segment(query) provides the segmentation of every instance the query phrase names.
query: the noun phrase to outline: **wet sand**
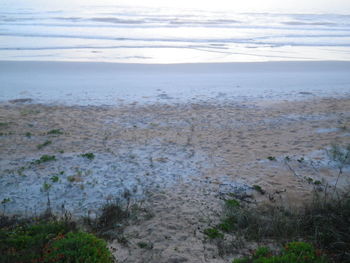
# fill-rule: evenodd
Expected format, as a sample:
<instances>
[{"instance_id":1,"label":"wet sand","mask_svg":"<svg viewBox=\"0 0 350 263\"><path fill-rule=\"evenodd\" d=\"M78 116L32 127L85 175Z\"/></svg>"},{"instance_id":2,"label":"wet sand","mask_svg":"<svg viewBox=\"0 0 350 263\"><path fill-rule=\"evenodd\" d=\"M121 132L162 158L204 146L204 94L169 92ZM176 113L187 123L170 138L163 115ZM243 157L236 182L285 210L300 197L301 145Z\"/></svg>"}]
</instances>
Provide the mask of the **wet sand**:
<instances>
[{"instance_id":1,"label":"wet sand","mask_svg":"<svg viewBox=\"0 0 350 263\"><path fill-rule=\"evenodd\" d=\"M128 248L115 241L110 244L119 262L227 262L228 258L224 259L218 257L215 245L205 239L203 230L218 221L225 194L243 190L253 195L256 202L269 202L286 205L301 205L309 199L316 185L308 183L307 178L320 181L324 184L334 185L338 172L336 165L329 161L326 150L332 144L346 145L350 140L350 98L322 98L312 97L301 101L268 101L212 103L192 103L172 105L158 104L139 106L135 104L121 107L44 105L18 101L2 103L0 107L1 138L0 151L0 199L10 198L11 202L6 205L6 212L14 214L27 214L38 213L46 207L47 198L41 187L46 182L52 184L50 195L54 211L59 212L63 208L77 215L97 214L97 208L107 201L120 196L125 189L129 190L135 199L143 201L143 205L151 210L155 217L126 228L125 235L129 242ZM56 160L37 164L31 163L45 154L54 155ZM338 185L347 185L350 171L346 169ZM142 249L136 244L141 241L152 243L153 249ZM261 186L267 193L262 195L252 189L253 184ZM89 152L94 153L95 157L92 161L80 155ZM47 134L54 129L59 129L63 134ZM38 146L48 141L52 142L38 150ZM57 174L59 182L52 182L51 178ZM276 157L270 162L267 157ZM291 159L286 163L287 156Z\"/></svg>"}]
</instances>

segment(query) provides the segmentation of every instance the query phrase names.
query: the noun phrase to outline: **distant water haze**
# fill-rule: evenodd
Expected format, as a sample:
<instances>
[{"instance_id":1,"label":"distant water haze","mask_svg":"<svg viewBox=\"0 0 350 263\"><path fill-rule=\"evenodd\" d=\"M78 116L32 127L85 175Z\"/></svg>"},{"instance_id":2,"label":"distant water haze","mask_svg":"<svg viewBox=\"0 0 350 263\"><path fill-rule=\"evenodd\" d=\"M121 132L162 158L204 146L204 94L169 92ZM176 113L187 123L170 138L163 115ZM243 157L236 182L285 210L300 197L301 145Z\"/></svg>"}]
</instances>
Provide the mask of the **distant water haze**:
<instances>
[{"instance_id":1,"label":"distant water haze","mask_svg":"<svg viewBox=\"0 0 350 263\"><path fill-rule=\"evenodd\" d=\"M105 0L100 1L86 0L57 1L29 0L1 0L0 5L0 60L69 61L81 61L137 63L178 63L201 62L231 62L313 60L337 60L350 61L350 1L340 0L311 0L307 1L295 0L276 1L278 0L215 1L183 0L172 1L168 0L119 1Z\"/></svg>"}]
</instances>

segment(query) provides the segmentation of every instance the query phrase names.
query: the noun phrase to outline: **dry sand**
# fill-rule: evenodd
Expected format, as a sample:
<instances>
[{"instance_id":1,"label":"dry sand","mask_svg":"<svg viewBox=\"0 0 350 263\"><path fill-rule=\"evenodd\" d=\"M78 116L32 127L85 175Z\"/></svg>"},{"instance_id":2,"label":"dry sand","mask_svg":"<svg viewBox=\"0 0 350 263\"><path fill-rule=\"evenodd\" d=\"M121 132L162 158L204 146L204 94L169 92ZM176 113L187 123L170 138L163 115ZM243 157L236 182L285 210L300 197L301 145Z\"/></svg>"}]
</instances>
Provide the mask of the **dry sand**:
<instances>
[{"instance_id":1,"label":"dry sand","mask_svg":"<svg viewBox=\"0 0 350 263\"><path fill-rule=\"evenodd\" d=\"M334 185L337 175L337 165L329 161L326 150L332 143L344 145L350 142L350 99L314 98L301 101L259 101L247 103L155 105L140 106L134 105L119 107L91 107L38 105L22 102L3 103L0 107L1 138L0 153L0 199L11 198L10 202L3 208L10 214L41 212L46 206L46 196L41 189L44 182L52 183L51 198L54 211L64 208L77 215L97 214L97 208L105 202L121 195L126 188L153 213L153 217L126 228L125 236L129 242L129 246L124 246L115 241L110 244L119 262L227 262L233 255L221 259L217 254L217 247L205 238L202 230L217 223L225 194L236 191L246 191L254 195L256 202L271 202L295 205L306 202L315 186L307 182L307 177ZM55 155L57 160L37 165L29 164L34 160L38 159L44 154ZM350 174L349 169L345 169L339 185L346 185ZM268 192L264 196L251 189L252 185L259 185ZM90 161L79 155L90 151L97 157ZM138 242L151 243L152 249L139 248ZM59 135L47 135L51 129L59 129L64 133ZM36 146L48 140L53 142L39 150ZM56 174L60 182L51 182L50 178ZM269 156L276 157L276 161L268 161ZM285 160L286 155L291 158L287 165Z\"/></svg>"}]
</instances>

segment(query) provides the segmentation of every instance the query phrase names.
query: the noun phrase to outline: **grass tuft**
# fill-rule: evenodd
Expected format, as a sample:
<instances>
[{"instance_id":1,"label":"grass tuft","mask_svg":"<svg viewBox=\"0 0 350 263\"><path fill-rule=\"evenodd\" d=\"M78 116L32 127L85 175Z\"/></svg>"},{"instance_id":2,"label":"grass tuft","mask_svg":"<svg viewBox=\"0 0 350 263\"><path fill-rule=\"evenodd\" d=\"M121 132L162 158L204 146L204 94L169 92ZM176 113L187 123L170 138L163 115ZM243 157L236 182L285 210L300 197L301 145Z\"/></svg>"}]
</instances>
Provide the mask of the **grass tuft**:
<instances>
[{"instance_id":1,"label":"grass tuft","mask_svg":"<svg viewBox=\"0 0 350 263\"><path fill-rule=\"evenodd\" d=\"M52 141L48 140L43 143L38 145L37 144L37 149L39 149L39 150L45 147L46 146L50 145L51 143L52 145Z\"/></svg>"},{"instance_id":2,"label":"grass tuft","mask_svg":"<svg viewBox=\"0 0 350 263\"><path fill-rule=\"evenodd\" d=\"M61 135L64 133L59 129L55 129L51 130L48 132L46 133L49 135Z\"/></svg>"},{"instance_id":3,"label":"grass tuft","mask_svg":"<svg viewBox=\"0 0 350 263\"><path fill-rule=\"evenodd\" d=\"M86 154L82 154L79 156L86 158L90 160L93 160L95 157L94 153L84 153Z\"/></svg>"},{"instance_id":4,"label":"grass tuft","mask_svg":"<svg viewBox=\"0 0 350 263\"><path fill-rule=\"evenodd\" d=\"M223 238L224 236L224 234L220 232L217 228L208 228L204 230L204 234L207 235L210 239L214 239Z\"/></svg>"},{"instance_id":5,"label":"grass tuft","mask_svg":"<svg viewBox=\"0 0 350 263\"><path fill-rule=\"evenodd\" d=\"M43 155L40 157L41 158L30 163L33 164L40 164L51 161L55 161L56 159L57 158L53 155Z\"/></svg>"},{"instance_id":6,"label":"grass tuft","mask_svg":"<svg viewBox=\"0 0 350 263\"><path fill-rule=\"evenodd\" d=\"M276 161L277 160L276 157L272 156L268 156L267 159L271 161Z\"/></svg>"}]
</instances>

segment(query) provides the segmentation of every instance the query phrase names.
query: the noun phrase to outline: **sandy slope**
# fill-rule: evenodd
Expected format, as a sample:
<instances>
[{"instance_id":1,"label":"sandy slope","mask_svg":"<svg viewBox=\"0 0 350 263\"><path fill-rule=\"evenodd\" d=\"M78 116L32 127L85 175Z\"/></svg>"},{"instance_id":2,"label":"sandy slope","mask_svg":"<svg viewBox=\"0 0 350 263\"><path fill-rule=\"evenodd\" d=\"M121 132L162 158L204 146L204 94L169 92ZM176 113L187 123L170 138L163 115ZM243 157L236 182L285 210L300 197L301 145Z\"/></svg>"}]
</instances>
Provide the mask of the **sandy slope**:
<instances>
[{"instance_id":1,"label":"sandy slope","mask_svg":"<svg viewBox=\"0 0 350 263\"><path fill-rule=\"evenodd\" d=\"M52 184L51 194L52 206L57 212L63 207L78 215L96 213L101 204L121 194L124 189L129 189L137 199L145 199L143 206L151 210L155 217L126 228L125 235L129 242L128 248L113 241L111 246L120 262L226 262L232 255L225 259L218 257L215 245L205 239L203 229L216 223L225 194L243 189L253 194L258 202L281 202L286 205L303 203L307 200L314 186L302 178L309 177L334 185L337 172L336 165L330 162L324 150L333 143L344 144L349 143L350 111L350 99L311 98L303 101L267 101L244 103L234 102L222 104L214 103L167 105L156 104L147 106L130 105L118 108L104 107L53 106L29 104L19 102L3 103L0 107L1 136L0 155L0 199L9 197L11 201L6 208L7 213L29 213L38 212L46 207L46 195L40 189L44 182L51 182L50 177L57 174L61 180ZM31 166L30 162L44 154L54 154L58 160ZM91 162L78 155L92 151L96 157ZM268 192L263 196L251 189L255 183ZM139 248L137 243L142 241L152 244L152 249ZM60 135L47 135L51 129L60 129L64 133ZM346 170L339 184L345 184L350 171ZM39 150L36 146L47 140L53 142ZM290 170L283 159L287 156L291 158L289 165L295 173ZM276 157L276 161L267 160L268 155ZM305 161L297 162L302 156ZM31 133L30 137L25 136L27 132Z\"/></svg>"}]
</instances>

